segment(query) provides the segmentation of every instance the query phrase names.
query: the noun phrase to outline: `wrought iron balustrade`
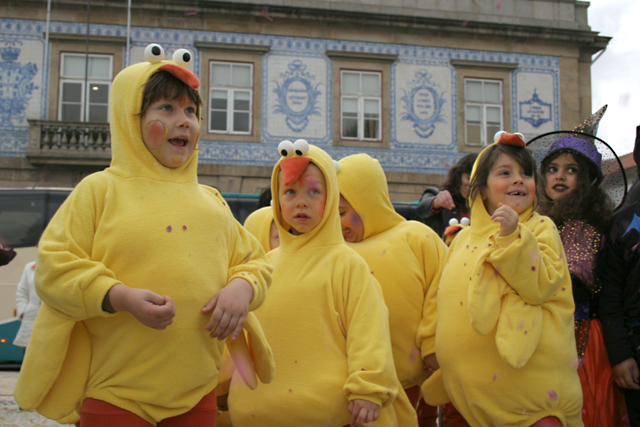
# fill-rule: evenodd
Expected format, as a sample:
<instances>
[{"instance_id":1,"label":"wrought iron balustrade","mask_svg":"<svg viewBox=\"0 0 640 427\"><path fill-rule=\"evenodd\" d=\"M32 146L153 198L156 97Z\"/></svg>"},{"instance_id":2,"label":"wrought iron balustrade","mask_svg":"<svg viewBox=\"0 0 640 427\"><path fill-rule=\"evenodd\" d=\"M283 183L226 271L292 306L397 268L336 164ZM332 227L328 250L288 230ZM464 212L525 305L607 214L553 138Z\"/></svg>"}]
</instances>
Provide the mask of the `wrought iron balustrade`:
<instances>
[{"instance_id":1,"label":"wrought iron balustrade","mask_svg":"<svg viewBox=\"0 0 640 427\"><path fill-rule=\"evenodd\" d=\"M111 145L109 123L68 122L44 120L29 120L29 146L27 152L27 156L32 163L39 164L109 165L111 156Z\"/></svg>"}]
</instances>

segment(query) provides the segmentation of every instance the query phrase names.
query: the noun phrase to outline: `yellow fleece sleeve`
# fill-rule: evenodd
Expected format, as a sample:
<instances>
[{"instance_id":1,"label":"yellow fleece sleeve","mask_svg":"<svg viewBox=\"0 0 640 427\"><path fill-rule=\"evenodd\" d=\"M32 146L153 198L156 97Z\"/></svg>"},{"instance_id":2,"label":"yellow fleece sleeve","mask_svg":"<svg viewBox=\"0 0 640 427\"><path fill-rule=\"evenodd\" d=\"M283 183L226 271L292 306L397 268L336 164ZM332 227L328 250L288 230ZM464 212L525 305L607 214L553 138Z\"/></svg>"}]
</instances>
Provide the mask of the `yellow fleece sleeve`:
<instances>
[{"instance_id":1,"label":"yellow fleece sleeve","mask_svg":"<svg viewBox=\"0 0 640 427\"><path fill-rule=\"evenodd\" d=\"M333 283L342 283L342 288L336 298L336 306L341 314L342 322L347 341L346 345L349 374L343 388L348 401L362 399L384 407L392 403L398 393L400 386L393 363L387 309L364 260L360 259L359 262L352 262L346 267L347 271L342 271Z\"/></svg>"},{"instance_id":2,"label":"yellow fleece sleeve","mask_svg":"<svg viewBox=\"0 0 640 427\"><path fill-rule=\"evenodd\" d=\"M557 290L564 278L566 269L564 263L564 252L560 238L552 221L546 217L536 215L526 223L528 224L518 224L518 229L509 236L499 236L494 239L497 247L486 259L520 296L527 304L540 305L550 298Z\"/></svg>"},{"instance_id":3,"label":"yellow fleece sleeve","mask_svg":"<svg viewBox=\"0 0 640 427\"><path fill-rule=\"evenodd\" d=\"M230 228L231 232L230 241L231 241L229 261L228 278L227 283L236 278L242 278L249 282L253 289L254 293L249 309L254 310L261 306L266 297L268 288L271 283L273 269L259 241L240 224L234 217L226 202L218 192L214 192L215 196L221 199L227 208L227 213L232 224Z\"/></svg>"},{"instance_id":4,"label":"yellow fleece sleeve","mask_svg":"<svg viewBox=\"0 0 640 427\"><path fill-rule=\"evenodd\" d=\"M440 278L445 262L445 258L448 248L436 233L429 229L428 233L424 238L422 235L416 243L412 242L412 249L414 254L420 258L424 268L425 292L425 299L423 305L423 313L422 318L417 330L416 339L416 345L421 351L422 358L428 355L435 353L435 335L437 323L437 295Z\"/></svg>"},{"instance_id":5,"label":"yellow fleece sleeve","mask_svg":"<svg viewBox=\"0 0 640 427\"><path fill-rule=\"evenodd\" d=\"M38 296L60 317L78 321L97 316L109 316L110 314L102 310L102 302L109 289L119 282L113 273L104 264L91 259L94 235L96 224L102 211L106 189L100 182L89 177L81 182L74 190L52 218L39 243L35 283Z\"/></svg>"}]
</instances>

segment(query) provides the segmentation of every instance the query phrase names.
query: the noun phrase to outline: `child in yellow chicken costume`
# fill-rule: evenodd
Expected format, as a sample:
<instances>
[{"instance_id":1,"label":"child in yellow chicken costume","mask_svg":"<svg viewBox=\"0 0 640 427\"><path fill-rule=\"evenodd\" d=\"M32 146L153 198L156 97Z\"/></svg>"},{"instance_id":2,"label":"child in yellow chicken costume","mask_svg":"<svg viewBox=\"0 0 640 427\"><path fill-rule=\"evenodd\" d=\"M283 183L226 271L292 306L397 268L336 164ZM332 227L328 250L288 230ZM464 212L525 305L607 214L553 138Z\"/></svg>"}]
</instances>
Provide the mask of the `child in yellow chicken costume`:
<instances>
[{"instance_id":1,"label":"child in yellow chicken costume","mask_svg":"<svg viewBox=\"0 0 640 427\"><path fill-rule=\"evenodd\" d=\"M235 375L232 381L228 399L229 410L233 427L281 427L362 425L373 420L372 426L399 426L393 403L401 389L394 369L389 334L388 314L377 285L365 261L346 245L342 236L338 209L339 193L334 162L324 151L301 140L294 142L282 141L278 150L283 156L275 166L272 176L273 212L280 236L280 246L267 254L275 269L268 300L256 313L273 350L276 372L273 382L251 391Z\"/></svg>"},{"instance_id":2,"label":"child in yellow chicken costume","mask_svg":"<svg viewBox=\"0 0 640 427\"><path fill-rule=\"evenodd\" d=\"M551 220L533 211L536 200L536 164L521 135L504 133L497 136L497 143L488 147L480 154L473 171L470 192L471 214L470 226L462 230L453 241L447 254L437 296L438 312L436 335L436 353L440 368L423 386L426 401L432 404L444 403L449 399L436 391L444 391L471 426L581 426L582 395L577 372L578 363L573 327L573 302L570 277L558 231Z\"/></svg>"},{"instance_id":3,"label":"child in yellow chicken costume","mask_svg":"<svg viewBox=\"0 0 640 427\"><path fill-rule=\"evenodd\" d=\"M191 57L184 48L175 52L173 61L163 61L164 52L159 45L150 45L145 52L148 62L134 64L118 74L112 85L110 102L112 166L81 181L55 215L40 240L36 284L43 301L14 396L24 410L36 408L41 414L64 423L80 422L82 427L134 425L161 426L170 421L185 425L215 426L215 390L224 342L220 341L231 333L243 340L242 323L252 332L252 349L271 356L252 313L244 324L245 309L255 309L263 303L271 280L271 268L259 243L237 223L217 189L197 184L197 145L199 126L198 78L183 65ZM234 302L243 308L233 309Z\"/></svg>"},{"instance_id":4,"label":"child in yellow chicken costume","mask_svg":"<svg viewBox=\"0 0 640 427\"><path fill-rule=\"evenodd\" d=\"M265 206L251 213L247 218L244 224L245 229L258 239L258 240L266 253L279 246L279 241L278 232L273 217L273 210L272 206Z\"/></svg>"},{"instance_id":5,"label":"child in yellow chicken costume","mask_svg":"<svg viewBox=\"0 0 640 427\"><path fill-rule=\"evenodd\" d=\"M395 211L389 197L385 174L378 161L364 153L345 157L339 162L338 181L341 194L340 211L344 234L348 244L366 260L373 275L380 283L386 304L389 310L392 347L395 365L399 380L415 406L419 396L419 387L427 377L428 370L424 369L423 356L433 355L435 351L435 335L425 335L426 327L419 327L422 322L426 325L436 321L436 306L437 282L447 248L438 235L430 227L415 221L407 221ZM359 217L351 222L349 215L355 214ZM422 423L423 414L428 408L424 408L420 418ZM428 313L427 317L423 320L423 313ZM435 426L435 417L431 421Z\"/></svg>"}]
</instances>

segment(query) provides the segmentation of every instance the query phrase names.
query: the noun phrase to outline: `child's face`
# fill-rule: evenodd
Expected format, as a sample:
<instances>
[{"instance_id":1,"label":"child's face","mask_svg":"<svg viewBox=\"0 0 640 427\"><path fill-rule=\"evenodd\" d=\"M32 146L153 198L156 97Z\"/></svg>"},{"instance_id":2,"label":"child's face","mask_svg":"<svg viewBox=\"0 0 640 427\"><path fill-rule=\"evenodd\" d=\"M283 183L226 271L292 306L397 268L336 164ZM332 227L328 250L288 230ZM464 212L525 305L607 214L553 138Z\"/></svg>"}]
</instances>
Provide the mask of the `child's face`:
<instances>
[{"instance_id":1,"label":"child's face","mask_svg":"<svg viewBox=\"0 0 640 427\"><path fill-rule=\"evenodd\" d=\"M280 245L278 229L276 224L274 220L271 222L269 240L270 244L270 248L271 250L276 249Z\"/></svg>"},{"instance_id":2,"label":"child's face","mask_svg":"<svg viewBox=\"0 0 640 427\"><path fill-rule=\"evenodd\" d=\"M364 226L361 218L345 198L340 195L339 210L343 236L346 241L352 243L357 243L363 241L364 231Z\"/></svg>"},{"instance_id":3,"label":"child's face","mask_svg":"<svg viewBox=\"0 0 640 427\"><path fill-rule=\"evenodd\" d=\"M488 213L492 215L499 206L500 203L511 207L519 214L523 212L533 205L536 191L535 178L531 175L527 175L521 165L512 157L507 154L502 153L495 162L489 174L486 188L481 192L484 203Z\"/></svg>"},{"instance_id":4,"label":"child's face","mask_svg":"<svg viewBox=\"0 0 640 427\"><path fill-rule=\"evenodd\" d=\"M305 169L297 181L287 186L284 183L282 171L280 171L278 178L278 201L280 204L283 220L287 223L292 226L292 234L299 235L311 231L319 224L324 214L326 199L326 182L323 174L319 168L313 164L309 164Z\"/></svg>"},{"instance_id":5,"label":"child's face","mask_svg":"<svg viewBox=\"0 0 640 427\"><path fill-rule=\"evenodd\" d=\"M145 145L154 157L164 166L170 168L176 168L182 166L193 153L199 136L199 128L198 119L196 114L197 108L196 104L187 97L186 95L175 100L169 100L164 97L149 105L141 119L142 137Z\"/></svg>"},{"instance_id":6,"label":"child's face","mask_svg":"<svg viewBox=\"0 0 640 427\"><path fill-rule=\"evenodd\" d=\"M579 165L573 155L566 153L560 155L551 161L547 168L543 173L545 180L545 190L547 194L552 200L556 200L568 194L573 191L578 189L579 180L578 182Z\"/></svg>"}]
</instances>

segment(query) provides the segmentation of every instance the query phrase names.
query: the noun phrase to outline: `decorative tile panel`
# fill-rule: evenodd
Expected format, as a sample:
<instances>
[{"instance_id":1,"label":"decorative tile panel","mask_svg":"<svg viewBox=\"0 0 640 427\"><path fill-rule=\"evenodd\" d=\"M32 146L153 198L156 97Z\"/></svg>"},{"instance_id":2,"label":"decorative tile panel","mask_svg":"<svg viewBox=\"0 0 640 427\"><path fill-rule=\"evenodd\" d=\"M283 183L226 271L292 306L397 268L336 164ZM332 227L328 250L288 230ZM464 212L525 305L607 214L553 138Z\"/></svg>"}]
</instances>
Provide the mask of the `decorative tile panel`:
<instances>
[{"instance_id":1,"label":"decorative tile panel","mask_svg":"<svg viewBox=\"0 0 640 427\"><path fill-rule=\"evenodd\" d=\"M378 159L386 170L431 173L444 173L463 155L457 152L457 71L448 64L451 59L519 64L511 74L511 90L512 130L522 132L528 138L544 132L558 129L560 124L559 79L559 58L551 56L350 41L207 31L134 27L131 31L130 63L143 61L143 47L152 42L161 44L169 57L177 48L186 48L194 53L193 71L199 75L201 56L193 41L270 46L270 51L262 59L261 143L236 142L219 140L200 140L198 161L206 163L271 166L278 160L277 145L282 139L304 138L328 151L336 160L362 151ZM332 79L332 62L325 54L326 50L336 51L398 55L398 59L391 65L390 88L390 108L390 148L364 148L332 146L333 127L332 95L340 87ZM0 48L12 48L21 51L6 51L9 57L0 61L0 74L12 67L19 67L25 82L17 92L2 82L2 96L15 106L0 119L0 156L24 156L27 144L26 118L40 119L46 116L49 70L44 67L44 21L0 19ZM83 35L86 30L86 23L50 22L50 32ZM93 35L126 36L126 26L92 24L90 30Z\"/></svg>"}]
</instances>

